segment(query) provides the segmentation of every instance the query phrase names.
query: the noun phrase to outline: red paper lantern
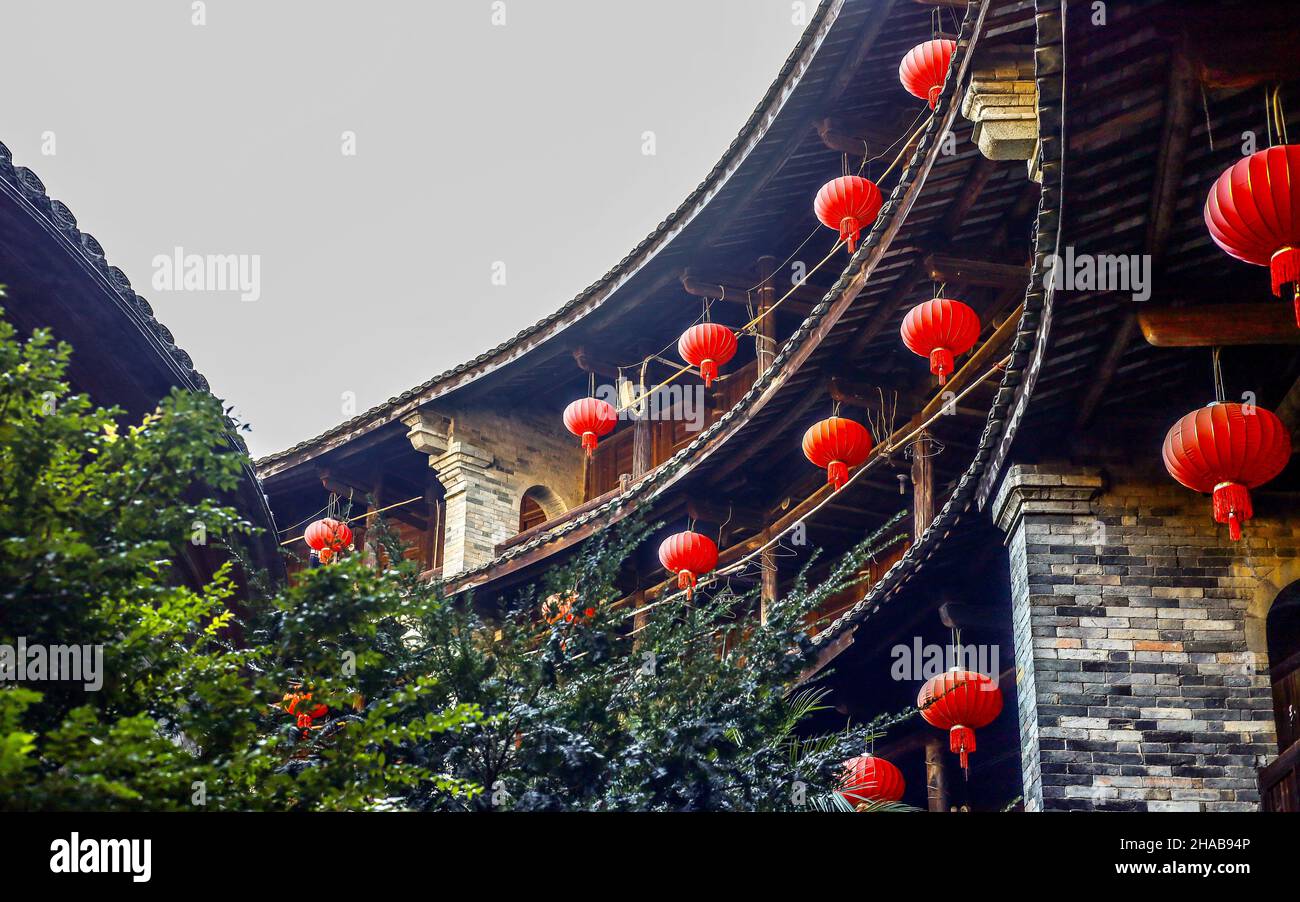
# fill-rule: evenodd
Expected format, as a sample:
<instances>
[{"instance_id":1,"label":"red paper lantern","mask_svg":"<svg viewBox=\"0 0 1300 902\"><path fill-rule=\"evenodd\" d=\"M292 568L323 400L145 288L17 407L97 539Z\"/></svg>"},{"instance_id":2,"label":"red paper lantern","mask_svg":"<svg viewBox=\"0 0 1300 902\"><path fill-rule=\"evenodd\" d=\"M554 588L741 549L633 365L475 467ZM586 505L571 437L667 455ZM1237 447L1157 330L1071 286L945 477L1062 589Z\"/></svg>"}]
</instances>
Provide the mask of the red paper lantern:
<instances>
[{"instance_id":1,"label":"red paper lantern","mask_svg":"<svg viewBox=\"0 0 1300 902\"><path fill-rule=\"evenodd\" d=\"M1276 415L1267 409L1235 403L1215 403L1187 414L1175 423L1164 440L1162 454L1167 470L1178 482L1197 492L1212 493L1215 522L1228 524L1231 540L1240 541L1242 523L1254 516L1249 490L1275 478L1288 464L1292 447L1289 432Z\"/></svg>"},{"instance_id":2,"label":"red paper lantern","mask_svg":"<svg viewBox=\"0 0 1300 902\"><path fill-rule=\"evenodd\" d=\"M948 74L951 58L956 48L956 41L944 39L935 39L918 45L906 54L900 64L899 75L903 87L914 96L927 100L930 108L934 109Z\"/></svg>"},{"instance_id":3,"label":"red paper lantern","mask_svg":"<svg viewBox=\"0 0 1300 902\"><path fill-rule=\"evenodd\" d=\"M899 769L887 760L869 755L861 755L844 762L844 771L838 795L854 807L862 803L881 802L897 802L902 799L905 789L905 782Z\"/></svg>"},{"instance_id":4,"label":"red paper lantern","mask_svg":"<svg viewBox=\"0 0 1300 902\"><path fill-rule=\"evenodd\" d=\"M731 360L737 351L738 343L732 330L717 323L705 322L691 327L679 339L678 348L679 354L688 364L698 367L707 389L718 374L718 368Z\"/></svg>"},{"instance_id":5,"label":"red paper lantern","mask_svg":"<svg viewBox=\"0 0 1300 902\"><path fill-rule=\"evenodd\" d=\"M581 445L590 457L597 446L598 438L607 434L616 427L618 416L617 411L606 401L594 398L583 398L573 402L566 407L563 416L564 425L573 434L581 437Z\"/></svg>"},{"instance_id":6,"label":"red paper lantern","mask_svg":"<svg viewBox=\"0 0 1300 902\"><path fill-rule=\"evenodd\" d=\"M823 185L817 194L814 203L815 214L823 225L838 230L840 238L846 242L850 253L854 253L861 229L870 227L879 214L883 201L879 188L870 180L857 176L843 176Z\"/></svg>"},{"instance_id":7,"label":"red paper lantern","mask_svg":"<svg viewBox=\"0 0 1300 902\"><path fill-rule=\"evenodd\" d=\"M804 433L802 444L803 452L811 464L827 469L828 481L838 491L847 481L849 469L859 466L866 461L873 447L873 439L867 428L854 420L838 417L830 417L815 424Z\"/></svg>"},{"instance_id":8,"label":"red paper lantern","mask_svg":"<svg viewBox=\"0 0 1300 902\"><path fill-rule=\"evenodd\" d=\"M917 305L905 316L901 329L901 336L906 346L917 355L930 358L930 371L939 377L940 386L945 384L947 376L954 370L954 358L969 351L979 337L981 326L977 314L962 301L938 298Z\"/></svg>"},{"instance_id":9,"label":"red paper lantern","mask_svg":"<svg viewBox=\"0 0 1300 902\"><path fill-rule=\"evenodd\" d=\"M297 726L305 730L310 727L313 721L322 718L328 711L328 707L323 704L317 704L309 708L308 704L312 697L311 693L289 693L284 696L283 703L284 711L296 717Z\"/></svg>"},{"instance_id":10,"label":"red paper lantern","mask_svg":"<svg viewBox=\"0 0 1300 902\"><path fill-rule=\"evenodd\" d=\"M678 574L678 588L686 590L688 600L692 598L698 576L714 570L718 561L718 549L713 540L691 530L670 535L659 546L659 560L666 570Z\"/></svg>"},{"instance_id":11,"label":"red paper lantern","mask_svg":"<svg viewBox=\"0 0 1300 902\"><path fill-rule=\"evenodd\" d=\"M332 518L325 518L312 522L304 532L304 538L309 547L319 552L326 549L336 552L340 551L349 546L353 539L353 532L346 523Z\"/></svg>"},{"instance_id":12,"label":"red paper lantern","mask_svg":"<svg viewBox=\"0 0 1300 902\"><path fill-rule=\"evenodd\" d=\"M1001 711L1003 704L1002 694L996 681L984 674L954 669L938 675L926 682L918 694L917 705L924 719L933 726L950 731L950 751L959 754L962 768L968 769L968 755L976 750L975 730L986 726L994 721Z\"/></svg>"},{"instance_id":13,"label":"red paper lantern","mask_svg":"<svg viewBox=\"0 0 1300 902\"><path fill-rule=\"evenodd\" d=\"M1220 176L1210 190L1204 209L1204 218L1211 237L1230 256L1248 263L1270 268L1273 293L1281 298L1283 285L1291 285L1297 321L1300 326L1300 296L1296 289L1300 276L1300 146L1288 144L1257 152L1237 162Z\"/></svg>"}]
</instances>

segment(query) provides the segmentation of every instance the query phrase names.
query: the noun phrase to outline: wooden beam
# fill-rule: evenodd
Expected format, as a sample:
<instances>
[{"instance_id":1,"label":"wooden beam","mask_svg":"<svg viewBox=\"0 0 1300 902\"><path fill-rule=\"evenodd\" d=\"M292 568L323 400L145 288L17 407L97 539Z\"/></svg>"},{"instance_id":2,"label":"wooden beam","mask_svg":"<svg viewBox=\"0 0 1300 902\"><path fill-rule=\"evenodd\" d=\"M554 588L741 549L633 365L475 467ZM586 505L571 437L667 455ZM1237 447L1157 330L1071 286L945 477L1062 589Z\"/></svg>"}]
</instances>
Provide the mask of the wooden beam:
<instances>
[{"instance_id":1,"label":"wooden beam","mask_svg":"<svg viewBox=\"0 0 1300 902\"><path fill-rule=\"evenodd\" d=\"M699 274L688 268L681 277L682 288L687 295L742 304L753 302L763 289L751 290L740 281L729 281L714 274ZM816 303L820 302L823 292L806 284L777 292L772 285L772 301L789 293L788 297L780 304L778 311L806 317Z\"/></svg>"},{"instance_id":2,"label":"wooden beam","mask_svg":"<svg viewBox=\"0 0 1300 902\"><path fill-rule=\"evenodd\" d=\"M1292 306L1279 302L1261 302L1142 309L1137 315L1138 324L1146 341L1154 347L1202 347L1236 345L1300 344L1300 329L1296 325Z\"/></svg>"},{"instance_id":3,"label":"wooden beam","mask_svg":"<svg viewBox=\"0 0 1300 902\"><path fill-rule=\"evenodd\" d=\"M924 259L930 280L941 282L959 282L969 285L1001 287L1017 286L1024 289L1028 284L1030 272L1029 266L965 259L933 252Z\"/></svg>"},{"instance_id":4,"label":"wooden beam","mask_svg":"<svg viewBox=\"0 0 1300 902\"><path fill-rule=\"evenodd\" d=\"M946 236L956 235L970 211L981 195L986 184L997 168L996 162L985 157L981 154L964 181L960 190L946 212L940 224L940 231Z\"/></svg>"},{"instance_id":5,"label":"wooden beam","mask_svg":"<svg viewBox=\"0 0 1300 902\"><path fill-rule=\"evenodd\" d=\"M761 529L765 519L763 511L755 508L715 502L693 497L687 500L687 513L691 518L717 524L727 523L732 527L736 526Z\"/></svg>"},{"instance_id":6,"label":"wooden beam","mask_svg":"<svg viewBox=\"0 0 1300 902\"><path fill-rule=\"evenodd\" d=\"M819 136L828 149L854 157L861 157L887 149L898 140L906 123L894 129L886 129L864 123L858 123L832 118L823 118L814 125Z\"/></svg>"},{"instance_id":7,"label":"wooden beam","mask_svg":"<svg viewBox=\"0 0 1300 902\"><path fill-rule=\"evenodd\" d=\"M927 277L928 267L924 259L918 259L913 266L902 274L891 293L879 304L867 323L854 339L849 349L848 356L849 360L856 360L880 332L890 323L900 307L905 303L917 284Z\"/></svg>"},{"instance_id":8,"label":"wooden beam","mask_svg":"<svg viewBox=\"0 0 1300 902\"><path fill-rule=\"evenodd\" d=\"M1165 114L1150 203L1146 244L1151 261L1150 271L1153 276L1162 269L1162 262L1172 227L1192 125L1198 91L1185 56L1177 54L1172 62L1165 106ZM1089 425L1138 330L1137 317L1130 311L1119 323L1090 385L1079 407L1074 424L1076 430L1083 430Z\"/></svg>"},{"instance_id":9,"label":"wooden beam","mask_svg":"<svg viewBox=\"0 0 1300 902\"><path fill-rule=\"evenodd\" d=\"M616 366L598 360L592 357L582 345L573 350L573 357L579 368L585 372L594 373L605 378L617 380L619 372Z\"/></svg>"}]
</instances>

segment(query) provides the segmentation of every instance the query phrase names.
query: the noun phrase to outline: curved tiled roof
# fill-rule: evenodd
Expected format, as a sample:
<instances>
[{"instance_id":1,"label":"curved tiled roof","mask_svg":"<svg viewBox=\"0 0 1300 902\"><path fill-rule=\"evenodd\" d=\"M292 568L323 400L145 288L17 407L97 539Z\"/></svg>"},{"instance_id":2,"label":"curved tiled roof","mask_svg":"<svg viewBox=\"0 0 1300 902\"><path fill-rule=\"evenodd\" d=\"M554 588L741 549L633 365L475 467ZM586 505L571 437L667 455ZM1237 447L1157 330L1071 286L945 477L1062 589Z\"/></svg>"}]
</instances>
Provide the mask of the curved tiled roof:
<instances>
[{"instance_id":1,"label":"curved tiled roof","mask_svg":"<svg viewBox=\"0 0 1300 902\"><path fill-rule=\"evenodd\" d=\"M690 195L623 258L604 275L558 309L495 347L307 440L257 459L256 466L262 468L328 440L362 428L402 405L410 403L454 377L470 373L488 363L505 356L521 342L563 319L617 284L653 256L657 247L716 191L745 156L786 99L834 22L846 0L823 0L772 84L720 159Z\"/></svg>"},{"instance_id":2,"label":"curved tiled roof","mask_svg":"<svg viewBox=\"0 0 1300 902\"><path fill-rule=\"evenodd\" d=\"M157 319L149 302L134 291L128 278L121 269L108 263L104 249L92 234L80 230L75 217L66 204L49 196L41 179L30 168L13 165L11 151L0 142L0 180L12 186L36 223L58 238L65 248L100 285L122 315L156 348L158 360L164 363L174 385L198 392L211 394L209 382L195 367L191 356L177 345L171 331ZM273 518L243 439L228 420L227 438L233 447L243 455L246 486L243 493L247 504L259 508L256 512L267 535L274 537ZM279 562L277 553L272 560Z\"/></svg>"},{"instance_id":3,"label":"curved tiled roof","mask_svg":"<svg viewBox=\"0 0 1300 902\"><path fill-rule=\"evenodd\" d=\"M900 213L903 195L915 182L918 170L938 136L944 113L954 101L960 78L949 79L935 111L874 225L833 286L781 348L770 367L760 375L746 394L725 414L674 455L623 492L599 506L511 548L492 561L456 575L455 584L459 591L490 579L492 570L530 551L586 526L595 524L653 498L675 481L674 477L711 446L722 443L783 371L831 308L849 288ZM1014 357L1007 369L984 433L977 461L986 454L984 450L1013 397L1019 377L1024 342L1036 333L1037 312L1027 306L1016 337ZM953 71L962 72L973 36L988 3L968 7L952 62ZM952 514L958 495L954 494L926 535ZM915 555L906 556L884 578L915 564ZM962 484L979 477L968 472ZM969 502L969 496L959 503L963 510ZM924 537L913 548L925 545ZM833 633L829 627L821 636Z\"/></svg>"}]
</instances>

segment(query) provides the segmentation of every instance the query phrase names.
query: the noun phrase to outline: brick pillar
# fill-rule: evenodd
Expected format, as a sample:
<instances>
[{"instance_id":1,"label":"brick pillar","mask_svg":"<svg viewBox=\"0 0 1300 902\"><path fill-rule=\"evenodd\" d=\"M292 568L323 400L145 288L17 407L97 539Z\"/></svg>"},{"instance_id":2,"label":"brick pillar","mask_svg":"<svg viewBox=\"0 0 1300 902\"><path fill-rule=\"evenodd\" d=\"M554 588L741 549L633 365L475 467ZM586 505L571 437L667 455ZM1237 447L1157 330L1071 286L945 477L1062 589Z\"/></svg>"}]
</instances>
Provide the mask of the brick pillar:
<instances>
[{"instance_id":1,"label":"brick pillar","mask_svg":"<svg viewBox=\"0 0 1300 902\"><path fill-rule=\"evenodd\" d=\"M1006 532L1009 554L1025 810L1250 810L1259 804L1255 768L1275 743L1267 676L1256 671L1246 644L1246 615L1239 555L1208 516L1208 501L1168 483L1137 479L1114 488L1095 470L1016 465L1009 470L992 507L996 522Z\"/></svg>"},{"instance_id":2,"label":"brick pillar","mask_svg":"<svg viewBox=\"0 0 1300 902\"><path fill-rule=\"evenodd\" d=\"M443 577L449 577L489 562L495 557L495 546L517 532L518 516L504 475L495 469L491 455L475 447L459 441L451 441L446 452L429 461L445 491L445 520Z\"/></svg>"}]
</instances>

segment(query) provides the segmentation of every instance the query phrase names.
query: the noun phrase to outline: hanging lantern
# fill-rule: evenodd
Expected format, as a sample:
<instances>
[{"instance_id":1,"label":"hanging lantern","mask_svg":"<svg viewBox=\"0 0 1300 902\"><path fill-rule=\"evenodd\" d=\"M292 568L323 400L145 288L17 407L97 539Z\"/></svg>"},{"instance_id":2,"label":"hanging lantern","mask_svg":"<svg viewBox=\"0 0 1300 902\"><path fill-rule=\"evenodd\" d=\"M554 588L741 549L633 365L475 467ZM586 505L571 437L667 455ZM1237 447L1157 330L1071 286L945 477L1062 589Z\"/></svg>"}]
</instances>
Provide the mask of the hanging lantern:
<instances>
[{"instance_id":1,"label":"hanging lantern","mask_svg":"<svg viewBox=\"0 0 1300 902\"><path fill-rule=\"evenodd\" d=\"M1212 493L1214 520L1229 525L1230 539L1240 541L1242 524L1254 515L1249 490L1273 479L1286 467L1291 453L1291 439L1288 431L1277 416L1267 409L1235 403L1214 403L1185 415L1172 426L1164 440L1162 454L1166 468L1179 483L1197 492Z\"/></svg>"},{"instance_id":2,"label":"hanging lantern","mask_svg":"<svg viewBox=\"0 0 1300 902\"><path fill-rule=\"evenodd\" d=\"M328 708L325 704L308 705L312 697L311 693L289 693L284 696L283 707L286 712L296 717L297 726L305 731L310 728L312 722L325 716L328 712Z\"/></svg>"},{"instance_id":3,"label":"hanging lantern","mask_svg":"<svg viewBox=\"0 0 1300 902\"><path fill-rule=\"evenodd\" d=\"M964 302L943 298L937 298L915 306L904 318L901 329L901 336L906 346L913 352L930 360L930 371L939 377L939 385L945 384L947 376L954 371L954 358L969 351L979 337L981 326L977 314Z\"/></svg>"},{"instance_id":4,"label":"hanging lantern","mask_svg":"<svg viewBox=\"0 0 1300 902\"><path fill-rule=\"evenodd\" d=\"M948 39L935 39L918 45L908 52L900 63L899 76L903 87L911 94L927 101L931 110L935 108L947 76L952 56L956 48L956 42Z\"/></svg>"},{"instance_id":5,"label":"hanging lantern","mask_svg":"<svg viewBox=\"0 0 1300 902\"><path fill-rule=\"evenodd\" d=\"M678 574L678 588L686 590L688 601L692 598L698 576L712 571L718 563L718 549L713 540L691 530L670 535L659 546L659 560L666 570Z\"/></svg>"},{"instance_id":6,"label":"hanging lantern","mask_svg":"<svg viewBox=\"0 0 1300 902\"><path fill-rule=\"evenodd\" d=\"M318 552L327 549L334 552L341 551L350 545L353 539L352 529L344 522L331 518L325 518L312 522L304 532L304 538L309 547Z\"/></svg>"},{"instance_id":7,"label":"hanging lantern","mask_svg":"<svg viewBox=\"0 0 1300 902\"><path fill-rule=\"evenodd\" d=\"M867 428L854 420L834 416L814 424L803 436L802 446L804 454L811 463L827 470L828 481L837 492L847 482L849 469L859 466L866 461L873 447L873 439Z\"/></svg>"},{"instance_id":8,"label":"hanging lantern","mask_svg":"<svg viewBox=\"0 0 1300 902\"><path fill-rule=\"evenodd\" d=\"M580 436L582 447L590 458L597 445L598 438L611 432L617 424L618 415L613 406L604 400L593 398L583 398L570 403L564 411L563 420L567 429L575 435Z\"/></svg>"},{"instance_id":9,"label":"hanging lantern","mask_svg":"<svg viewBox=\"0 0 1300 902\"><path fill-rule=\"evenodd\" d=\"M934 727L950 730L950 751L959 754L962 770L968 769L968 755L976 750L975 730L987 726L997 718L1003 706L1002 694L998 685L992 678L980 673L953 669L932 678L925 683L918 696L917 705L924 719Z\"/></svg>"},{"instance_id":10,"label":"hanging lantern","mask_svg":"<svg viewBox=\"0 0 1300 902\"><path fill-rule=\"evenodd\" d=\"M1220 175L1209 192L1204 209L1204 219L1211 237L1227 254L1246 263L1270 267L1273 294L1283 298L1282 286L1290 285L1298 326L1300 322L1300 295L1296 292L1300 277L1300 145L1287 144L1257 152L1239 161Z\"/></svg>"},{"instance_id":11,"label":"hanging lantern","mask_svg":"<svg viewBox=\"0 0 1300 902\"><path fill-rule=\"evenodd\" d=\"M899 769L887 760L870 755L861 755L844 762L844 771L838 795L854 807L864 803L881 802L897 802L902 799L905 789L905 782Z\"/></svg>"},{"instance_id":12,"label":"hanging lantern","mask_svg":"<svg viewBox=\"0 0 1300 902\"><path fill-rule=\"evenodd\" d=\"M843 176L823 185L817 194L814 203L815 214L823 225L838 230L841 240L846 242L850 253L855 252L861 229L870 227L879 214L883 201L879 188L870 180L857 176Z\"/></svg>"},{"instance_id":13,"label":"hanging lantern","mask_svg":"<svg viewBox=\"0 0 1300 902\"><path fill-rule=\"evenodd\" d=\"M679 338L678 349L679 354L688 364L698 367L707 389L718 374L718 368L731 360L736 353L738 345L736 337L731 329L716 323L704 322L691 327Z\"/></svg>"}]
</instances>

